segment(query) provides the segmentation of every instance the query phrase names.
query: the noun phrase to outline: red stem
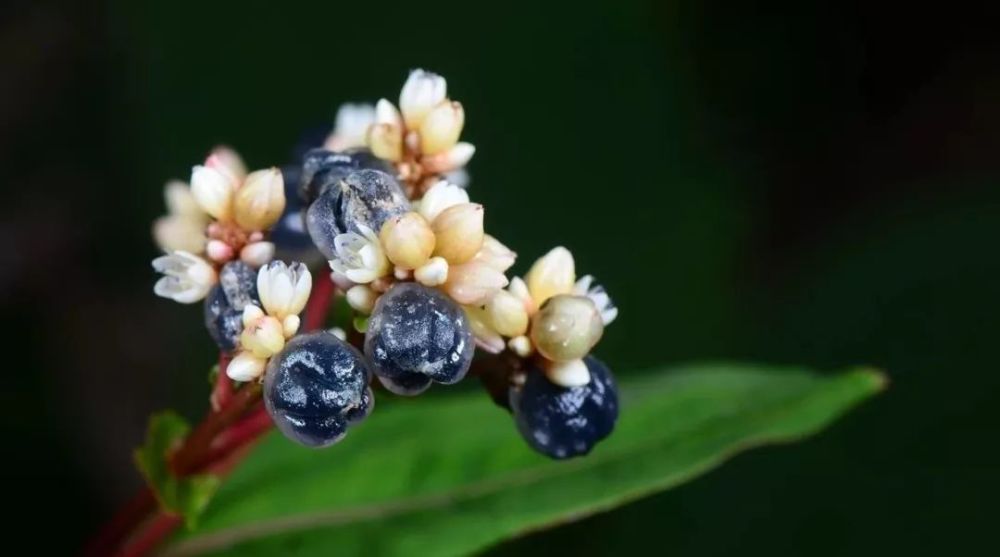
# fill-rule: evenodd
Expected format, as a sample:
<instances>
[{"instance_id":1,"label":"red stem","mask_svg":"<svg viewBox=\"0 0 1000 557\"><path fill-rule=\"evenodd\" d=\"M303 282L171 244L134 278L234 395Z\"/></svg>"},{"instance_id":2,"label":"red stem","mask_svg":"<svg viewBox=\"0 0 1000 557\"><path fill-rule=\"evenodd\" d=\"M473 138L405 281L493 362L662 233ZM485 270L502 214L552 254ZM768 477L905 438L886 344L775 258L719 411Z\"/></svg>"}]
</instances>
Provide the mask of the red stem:
<instances>
[{"instance_id":1,"label":"red stem","mask_svg":"<svg viewBox=\"0 0 1000 557\"><path fill-rule=\"evenodd\" d=\"M177 527L181 524L182 520L180 516L160 512L147 523L146 527L141 530L124 545L119 552L114 554L118 557L140 557L148 554L167 536Z\"/></svg>"},{"instance_id":2,"label":"red stem","mask_svg":"<svg viewBox=\"0 0 1000 557\"><path fill-rule=\"evenodd\" d=\"M241 447L256 440L272 426L272 422L263 405L259 404L238 422L222 432L213 440L212 444L204 458L191 466L198 471L222 459Z\"/></svg>"},{"instance_id":3,"label":"red stem","mask_svg":"<svg viewBox=\"0 0 1000 557\"><path fill-rule=\"evenodd\" d=\"M230 355L224 352L220 352L218 366L218 371L214 387L210 397L210 404L213 410L217 412L227 405L233 396L234 390L232 381L225 372L231 359Z\"/></svg>"},{"instance_id":4,"label":"red stem","mask_svg":"<svg viewBox=\"0 0 1000 557\"><path fill-rule=\"evenodd\" d=\"M313 283L313 289L305 310L305 320L303 324L303 330L308 332L322 328L326 320L326 316L335 287L330 277L328 272L320 272L314 274Z\"/></svg>"},{"instance_id":5,"label":"red stem","mask_svg":"<svg viewBox=\"0 0 1000 557\"><path fill-rule=\"evenodd\" d=\"M139 493L126 503L112 519L92 538L84 549L83 556L94 557L105 555L110 547L113 547L155 509L157 505L154 495L148 487L144 487Z\"/></svg>"}]
</instances>

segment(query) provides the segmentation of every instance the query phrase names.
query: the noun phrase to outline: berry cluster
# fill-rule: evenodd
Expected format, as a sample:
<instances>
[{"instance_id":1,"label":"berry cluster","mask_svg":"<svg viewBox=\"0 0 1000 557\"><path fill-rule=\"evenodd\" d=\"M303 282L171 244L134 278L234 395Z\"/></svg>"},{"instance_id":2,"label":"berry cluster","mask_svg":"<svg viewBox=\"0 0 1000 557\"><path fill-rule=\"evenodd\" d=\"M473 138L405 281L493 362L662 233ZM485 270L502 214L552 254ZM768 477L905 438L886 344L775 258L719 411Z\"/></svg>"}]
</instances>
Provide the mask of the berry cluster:
<instances>
[{"instance_id":1,"label":"berry cluster","mask_svg":"<svg viewBox=\"0 0 1000 557\"><path fill-rule=\"evenodd\" d=\"M170 181L165 190L169 214L155 221L154 236L165 254L152 262L161 274L154 293L185 304L204 300L205 323L211 336L229 361L224 374L238 385L261 381L265 408L278 429L291 439L310 447L328 446L342 438L350 426L368 416L373 406L372 381L398 395L417 395L435 384L455 384L474 371L496 401L512 412L519 431L533 449L556 459L585 454L612 431L618 414L617 389L608 368L589 354L617 313L607 293L588 275L577 280L573 255L559 246L537 260L523 278L506 276L517 255L484 229L484 207L469 200L465 167L476 148L459 140L464 123L463 105L448 98L445 78L422 70L413 70L400 93L399 108L383 98L375 105L343 105L325 143L306 150L290 165L247 173L240 157L226 147L214 150L202 165L193 167L190 185ZM318 285L331 286L355 312L350 339L343 329L303 332L303 313L313 293L312 265ZM326 261L332 273L319 272Z\"/></svg>"}]
</instances>

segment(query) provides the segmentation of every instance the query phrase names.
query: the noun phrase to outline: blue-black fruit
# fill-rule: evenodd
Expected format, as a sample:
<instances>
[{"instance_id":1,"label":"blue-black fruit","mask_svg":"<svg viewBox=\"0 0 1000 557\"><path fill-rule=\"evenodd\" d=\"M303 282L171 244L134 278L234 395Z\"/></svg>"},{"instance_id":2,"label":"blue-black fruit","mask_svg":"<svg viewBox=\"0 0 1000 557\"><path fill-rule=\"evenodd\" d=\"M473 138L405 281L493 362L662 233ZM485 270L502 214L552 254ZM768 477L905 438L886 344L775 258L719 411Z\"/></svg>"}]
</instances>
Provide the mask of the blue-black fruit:
<instances>
[{"instance_id":1,"label":"blue-black fruit","mask_svg":"<svg viewBox=\"0 0 1000 557\"><path fill-rule=\"evenodd\" d=\"M592 378L589 383L582 386L567 388L552 384L539 369L529 369L524 384L510 389L510 403L519 432L533 449L554 459L563 459L587 454L599 442L612 432L619 413L617 389L612 375L604 363L588 355L584 360Z\"/></svg>"},{"instance_id":2,"label":"blue-black fruit","mask_svg":"<svg viewBox=\"0 0 1000 557\"><path fill-rule=\"evenodd\" d=\"M391 175L395 175L395 171L391 164L377 157L367 148L354 148L339 152L335 152L320 148L308 150L302 157L301 172L296 182L300 197L308 205L320 196L326 189L344 179L351 173L357 170L368 169L381 171Z\"/></svg>"},{"instance_id":3,"label":"blue-black fruit","mask_svg":"<svg viewBox=\"0 0 1000 557\"><path fill-rule=\"evenodd\" d=\"M424 391L433 382L448 384L460 381L469 370L474 350L474 340L464 311L453 301L438 290L415 283L398 283L378 299L369 320L364 349L376 376L390 391L404 395L413 395Z\"/></svg>"},{"instance_id":4,"label":"blue-black fruit","mask_svg":"<svg viewBox=\"0 0 1000 557\"><path fill-rule=\"evenodd\" d=\"M222 351L232 352L239 344L239 337L243 330L242 315L245 306L250 303L260 305L256 284L257 271L241 261L234 261L225 264L219 273L219 283L211 289L204 302L204 317L206 326L211 337Z\"/></svg>"},{"instance_id":5,"label":"blue-black fruit","mask_svg":"<svg viewBox=\"0 0 1000 557\"><path fill-rule=\"evenodd\" d=\"M271 358L265 373L263 396L266 409L278 429L288 438L306 446L319 448L331 445L344 437L349 427L365 418L371 411L374 401L369 385L370 372L362 354L352 346L329 333L322 331L295 336L279 354Z\"/></svg>"},{"instance_id":6,"label":"blue-black fruit","mask_svg":"<svg viewBox=\"0 0 1000 557\"><path fill-rule=\"evenodd\" d=\"M300 261L308 263L320 259L321 255L316 249L306 229L305 220L305 204L298 194L298 185L302 167L295 165L288 165L281 168L283 178L286 201L285 208L280 218L271 229L268 239L275 244L276 250L275 259Z\"/></svg>"},{"instance_id":7,"label":"blue-black fruit","mask_svg":"<svg viewBox=\"0 0 1000 557\"><path fill-rule=\"evenodd\" d=\"M336 256L334 241L337 235L347 232L362 233L365 226L377 235L383 223L390 218L410 211L410 204L399 183L392 175L378 170L362 169L353 172L329 187L308 208L306 221L307 229L317 248L330 260Z\"/></svg>"}]
</instances>

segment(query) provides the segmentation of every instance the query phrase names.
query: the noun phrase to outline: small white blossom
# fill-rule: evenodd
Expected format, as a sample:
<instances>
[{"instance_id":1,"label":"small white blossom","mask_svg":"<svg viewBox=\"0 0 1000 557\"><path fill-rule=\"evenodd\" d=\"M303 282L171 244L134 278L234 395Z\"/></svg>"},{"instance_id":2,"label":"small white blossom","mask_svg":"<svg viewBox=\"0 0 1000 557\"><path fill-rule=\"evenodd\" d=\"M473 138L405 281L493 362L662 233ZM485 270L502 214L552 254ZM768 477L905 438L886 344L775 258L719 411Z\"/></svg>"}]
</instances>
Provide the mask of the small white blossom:
<instances>
[{"instance_id":1,"label":"small white blossom","mask_svg":"<svg viewBox=\"0 0 1000 557\"><path fill-rule=\"evenodd\" d=\"M350 232L338 235L334 240L336 257L329 262L331 268L337 273L345 276L354 283L361 284L369 283L391 272L391 266L381 246L378 236L371 229L359 224L362 234Z\"/></svg>"},{"instance_id":2,"label":"small white blossom","mask_svg":"<svg viewBox=\"0 0 1000 557\"><path fill-rule=\"evenodd\" d=\"M431 257L427 263L414 271L414 277L417 281L426 286L439 286L447 281L449 270L449 264L443 257Z\"/></svg>"},{"instance_id":3,"label":"small white blossom","mask_svg":"<svg viewBox=\"0 0 1000 557\"><path fill-rule=\"evenodd\" d=\"M200 208L217 220L227 221L232 215L232 202L238 183L234 181L232 177L217 167L199 165L192 168L191 183L191 191Z\"/></svg>"},{"instance_id":4,"label":"small white blossom","mask_svg":"<svg viewBox=\"0 0 1000 557\"><path fill-rule=\"evenodd\" d=\"M306 266L301 263L294 263L287 265L281 261L272 261L258 271L257 283L258 293L262 305L267 314L281 320L287 316L299 314L304 308L308 300L312 284L312 278Z\"/></svg>"},{"instance_id":5,"label":"small white blossom","mask_svg":"<svg viewBox=\"0 0 1000 557\"><path fill-rule=\"evenodd\" d=\"M613 303L603 286L599 285L593 284L594 278L592 275L586 275L577 281L573 289L573 294L587 297L593 301L599 312L604 325L610 324L618 316L618 309Z\"/></svg>"},{"instance_id":6,"label":"small white blossom","mask_svg":"<svg viewBox=\"0 0 1000 557\"><path fill-rule=\"evenodd\" d=\"M152 265L155 270L165 275L156 282L154 288L154 293L159 296L171 299L180 303L190 304L203 299L217 280L216 272L212 266L205 260L188 252L176 251L170 254L159 257L153 260Z\"/></svg>"},{"instance_id":7,"label":"small white blossom","mask_svg":"<svg viewBox=\"0 0 1000 557\"><path fill-rule=\"evenodd\" d=\"M445 100L433 108L426 116L419 127L421 152L425 155L434 155L445 152L457 145L464 123L464 110L460 102Z\"/></svg>"},{"instance_id":8,"label":"small white blossom","mask_svg":"<svg viewBox=\"0 0 1000 557\"><path fill-rule=\"evenodd\" d=\"M401 91L399 105L408 128L413 129L418 128L432 109L446 99L447 93L446 79L434 73L419 69L411 71Z\"/></svg>"},{"instance_id":9,"label":"small white blossom","mask_svg":"<svg viewBox=\"0 0 1000 557\"><path fill-rule=\"evenodd\" d=\"M573 257L570 251L564 247L560 246L551 250L535 262L525 277L525 281L534 303L539 307L550 297L560 294L567 294L571 292L575 281L575 266Z\"/></svg>"},{"instance_id":10,"label":"small white blossom","mask_svg":"<svg viewBox=\"0 0 1000 557\"><path fill-rule=\"evenodd\" d=\"M229 363L226 367L226 373L228 377L236 381L243 382L248 382L258 378L264 373L267 362L267 359L258 358L248 351L243 351L236 355Z\"/></svg>"}]
</instances>

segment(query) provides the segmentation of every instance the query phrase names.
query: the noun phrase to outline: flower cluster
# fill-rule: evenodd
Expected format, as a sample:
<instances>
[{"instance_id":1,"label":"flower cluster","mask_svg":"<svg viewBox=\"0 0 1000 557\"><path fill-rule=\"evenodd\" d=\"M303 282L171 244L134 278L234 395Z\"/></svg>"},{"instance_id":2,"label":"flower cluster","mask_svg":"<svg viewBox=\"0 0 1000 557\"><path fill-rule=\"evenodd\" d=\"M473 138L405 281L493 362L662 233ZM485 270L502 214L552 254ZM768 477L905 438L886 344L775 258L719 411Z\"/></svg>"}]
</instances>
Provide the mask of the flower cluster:
<instances>
[{"instance_id":1,"label":"flower cluster","mask_svg":"<svg viewBox=\"0 0 1000 557\"><path fill-rule=\"evenodd\" d=\"M154 222L154 240L167 255L154 260L154 269L167 275L157 283L156 294L183 303L192 303L202 300L216 280L215 268L237 258L257 268L274 258L275 245L265 240L267 230L277 222L285 209L286 203L282 173L275 168L260 170L248 174L241 158L232 150L223 147L213 150L202 165L193 167L189 186L179 181L168 182L164 189L169 214Z\"/></svg>"},{"instance_id":2,"label":"flower cluster","mask_svg":"<svg viewBox=\"0 0 1000 557\"><path fill-rule=\"evenodd\" d=\"M218 149L192 171L190 187L173 181L165 188L169 214L156 222L153 235L167 254L154 260L153 267L164 275L153 288L157 294L186 304L205 299L205 323L222 351L232 357L225 374L236 382L263 381L266 410L287 437L311 447L333 444L370 412L374 398L369 385L375 380L391 393L413 396L437 384L454 384L469 374L476 351L493 371L478 373L493 397L512 413L519 432L533 448L555 459L585 454L612 430L618 414L616 386L608 368L589 354L618 313L604 289L590 275L577 279L573 255L559 246L534 263L523 278L506 276L518 256L484 229L485 207L470 200L463 171L476 149L459 139L466 119L461 104L448 98L445 78L415 69L403 85L398 108L384 98L375 105L345 105L338 111L333 133L291 165L247 174L241 159L228 149ZM313 289L313 276L305 264L272 260L276 253L292 253L284 243L293 229L320 257L305 254L302 261L325 260L331 271L312 270L327 287L343 297L354 313L352 345L342 332L301 331L302 313Z\"/></svg>"}]
</instances>

